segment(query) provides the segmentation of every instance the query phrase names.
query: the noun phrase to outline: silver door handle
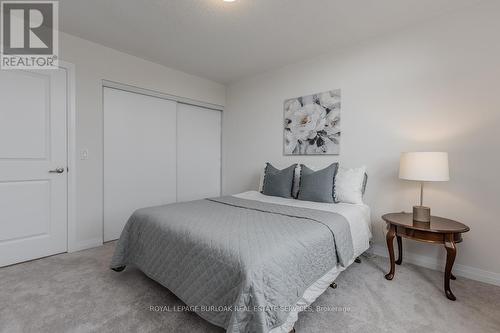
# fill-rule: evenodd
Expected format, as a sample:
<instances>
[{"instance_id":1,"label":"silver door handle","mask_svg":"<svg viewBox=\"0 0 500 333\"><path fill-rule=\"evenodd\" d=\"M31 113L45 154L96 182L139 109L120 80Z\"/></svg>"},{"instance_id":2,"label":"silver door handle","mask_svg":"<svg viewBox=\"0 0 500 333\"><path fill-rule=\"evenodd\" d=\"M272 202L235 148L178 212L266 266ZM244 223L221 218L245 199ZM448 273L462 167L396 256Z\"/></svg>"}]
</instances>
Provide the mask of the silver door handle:
<instances>
[{"instance_id":1,"label":"silver door handle","mask_svg":"<svg viewBox=\"0 0 500 333\"><path fill-rule=\"evenodd\" d=\"M59 174L64 173L64 168L55 168L57 169L49 170L49 173L57 173Z\"/></svg>"}]
</instances>

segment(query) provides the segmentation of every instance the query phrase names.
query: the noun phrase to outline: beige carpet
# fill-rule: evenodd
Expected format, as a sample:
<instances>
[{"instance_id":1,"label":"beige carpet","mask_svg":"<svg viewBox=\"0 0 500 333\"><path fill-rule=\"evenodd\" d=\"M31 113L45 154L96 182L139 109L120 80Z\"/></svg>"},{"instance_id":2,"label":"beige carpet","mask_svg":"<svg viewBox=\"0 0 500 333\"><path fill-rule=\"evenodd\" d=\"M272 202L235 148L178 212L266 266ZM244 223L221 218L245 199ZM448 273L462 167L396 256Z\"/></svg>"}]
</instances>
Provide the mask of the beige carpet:
<instances>
[{"instance_id":1,"label":"beige carpet","mask_svg":"<svg viewBox=\"0 0 500 333\"><path fill-rule=\"evenodd\" d=\"M7 332L223 332L223 330L205 322L194 313L184 312L158 312L149 310L151 306L183 306L182 302L167 290L132 267L121 273L116 273L107 268L114 246L113 242L101 247L70 254L59 255L0 269L0 332ZM394 281L386 281L383 276L387 266L387 258L363 258L362 264L354 264L336 279L339 286L336 290L330 288L313 304L313 308L322 307L322 311L302 313L296 325L296 332L500 332L500 288L490 285L461 278L452 282L452 289L459 300L455 302L448 301L443 294L441 273L407 264L398 267Z\"/></svg>"}]
</instances>

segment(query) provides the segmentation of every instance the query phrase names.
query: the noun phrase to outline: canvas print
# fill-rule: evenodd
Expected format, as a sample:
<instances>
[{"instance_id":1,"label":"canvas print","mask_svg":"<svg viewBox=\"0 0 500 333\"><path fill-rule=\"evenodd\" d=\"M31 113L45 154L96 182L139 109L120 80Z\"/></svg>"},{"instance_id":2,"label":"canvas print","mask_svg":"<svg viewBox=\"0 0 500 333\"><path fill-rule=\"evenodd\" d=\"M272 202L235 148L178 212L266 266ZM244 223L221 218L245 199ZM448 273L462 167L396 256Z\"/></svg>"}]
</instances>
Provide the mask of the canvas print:
<instances>
[{"instance_id":1,"label":"canvas print","mask_svg":"<svg viewBox=\"0 0 500 333\"><path fill-rule=\"evenodd\" d=\"M289 99L284 102L284 155L339 155L341 134L340 125L341 97L341 91L338 89L296 98Z\"/></svg>"}]
</instances>

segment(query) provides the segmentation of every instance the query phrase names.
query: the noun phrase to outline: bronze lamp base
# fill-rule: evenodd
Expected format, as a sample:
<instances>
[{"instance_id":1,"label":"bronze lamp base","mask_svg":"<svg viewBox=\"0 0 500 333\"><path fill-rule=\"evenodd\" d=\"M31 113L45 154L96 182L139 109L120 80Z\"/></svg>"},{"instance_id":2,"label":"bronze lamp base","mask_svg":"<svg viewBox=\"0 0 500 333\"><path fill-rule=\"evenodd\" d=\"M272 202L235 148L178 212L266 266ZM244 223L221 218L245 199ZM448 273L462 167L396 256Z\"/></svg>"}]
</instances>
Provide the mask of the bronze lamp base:
<instances>
[{"instance_id":1,"label":"bronze lamp base","mask_svg":"<svg viewBox=\"0 0 500 333\"><path fill-rule=\"evenodd\" d=\"M423 222L430 223L431 218L430 207L422 206L413 206L413 220L419 222Z\"/></svg>"}]
</instances>

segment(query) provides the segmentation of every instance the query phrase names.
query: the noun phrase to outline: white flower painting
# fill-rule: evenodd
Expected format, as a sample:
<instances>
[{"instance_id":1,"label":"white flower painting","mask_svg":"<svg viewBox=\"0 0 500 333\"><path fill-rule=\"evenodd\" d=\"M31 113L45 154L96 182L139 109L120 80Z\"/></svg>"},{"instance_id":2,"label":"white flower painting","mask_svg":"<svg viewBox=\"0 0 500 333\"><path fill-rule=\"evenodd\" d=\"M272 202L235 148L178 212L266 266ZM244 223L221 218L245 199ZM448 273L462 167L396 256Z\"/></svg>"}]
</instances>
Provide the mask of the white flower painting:
<instances>
[{"instance_id":1,"label":"white flower painting","mask_svg":"<svg viewBox=\"0 0 500 333\"><path fill-rule=\"evenodd\" d=\"M340 125L341 97L341 91L339 89L330 91L296 98L289 99L284 102L284 151L285 155L335 155L339 154L340 148L340 138L341 134Z\"/></svg>"}]
</instances>

